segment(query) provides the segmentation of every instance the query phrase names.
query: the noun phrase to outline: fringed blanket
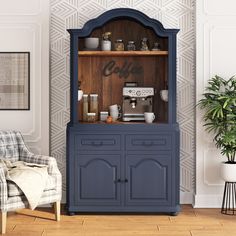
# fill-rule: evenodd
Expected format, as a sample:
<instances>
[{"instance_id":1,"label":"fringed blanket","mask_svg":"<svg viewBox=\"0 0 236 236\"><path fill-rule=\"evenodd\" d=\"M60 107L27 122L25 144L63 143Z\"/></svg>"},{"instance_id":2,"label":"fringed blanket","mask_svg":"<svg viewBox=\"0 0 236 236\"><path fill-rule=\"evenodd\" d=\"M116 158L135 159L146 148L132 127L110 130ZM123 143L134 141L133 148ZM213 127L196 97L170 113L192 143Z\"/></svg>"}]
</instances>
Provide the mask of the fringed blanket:
<instances>
[{"instance_id":1,"label":"fringed blanket","mask_svg":"<svg viewBox=\"0 0 236 236\"><path fill-rule=\"evenodd\" d=\"M29 205L32 210L36 208L45 188L48 177L48 175L47 166L38 164L24 162L22 161L12 162L8 160L6 160L0 159L0 163L2 163L5 168L4 167L5 171L6 180L12 181L22 190L26 197L29 203Z\"/></svg>"}]
</instances>

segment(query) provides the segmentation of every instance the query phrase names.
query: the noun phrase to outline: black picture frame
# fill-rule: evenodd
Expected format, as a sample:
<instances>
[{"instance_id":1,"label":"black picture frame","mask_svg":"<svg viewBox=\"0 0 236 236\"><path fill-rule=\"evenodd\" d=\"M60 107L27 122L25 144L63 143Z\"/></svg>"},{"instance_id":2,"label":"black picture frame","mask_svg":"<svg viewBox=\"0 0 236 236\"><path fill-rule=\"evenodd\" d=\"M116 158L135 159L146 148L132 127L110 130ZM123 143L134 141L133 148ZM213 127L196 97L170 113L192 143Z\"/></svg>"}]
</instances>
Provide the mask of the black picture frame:
<instances>
[{"instance_id":1,"label":"black picture frame","mask_svg":"<svg viewBox=\"0 0 236 236\"><path fill-rule=\"evenodd\" d=\"M20 52L0 52L0 110L30 110L30 51L22 51Z\"/></svg>"}]
</instances>

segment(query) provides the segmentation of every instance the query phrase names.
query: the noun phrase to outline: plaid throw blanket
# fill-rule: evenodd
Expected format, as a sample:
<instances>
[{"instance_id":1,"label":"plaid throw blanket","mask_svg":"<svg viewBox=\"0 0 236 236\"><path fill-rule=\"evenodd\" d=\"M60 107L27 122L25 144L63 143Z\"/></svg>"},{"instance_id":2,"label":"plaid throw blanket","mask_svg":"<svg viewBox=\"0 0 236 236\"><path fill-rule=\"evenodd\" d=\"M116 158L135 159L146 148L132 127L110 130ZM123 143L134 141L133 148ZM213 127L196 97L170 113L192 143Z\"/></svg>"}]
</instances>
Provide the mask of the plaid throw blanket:
<instances>
[{"instance_id":1,"label":"plaid throw blanket","mask_svg":"<svg viewBox=\"0 0 236 236\"><path fill-rule=\"evenodd\" d=\"M6 180L11 181L13 181L22 191L26 197L29 203L30 209L33 209L32 210L36 208L45 188L48 177L48 173L47 166L45 165L30 163L25 162L21 161L12 162L8 160L0 159L0 163L2 163L4 167L5 177L6 175Z\"/></svg>"}]
</instances>

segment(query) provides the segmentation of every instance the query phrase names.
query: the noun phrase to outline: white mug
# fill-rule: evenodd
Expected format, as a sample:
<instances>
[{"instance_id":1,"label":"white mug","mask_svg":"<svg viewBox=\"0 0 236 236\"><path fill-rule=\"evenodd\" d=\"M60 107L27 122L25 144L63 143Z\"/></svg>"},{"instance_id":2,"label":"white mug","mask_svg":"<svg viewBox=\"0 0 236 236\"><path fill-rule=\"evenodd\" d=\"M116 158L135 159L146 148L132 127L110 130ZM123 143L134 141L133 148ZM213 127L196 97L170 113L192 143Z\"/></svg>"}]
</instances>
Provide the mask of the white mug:
<instances>
[{"instance_id":1,"label":"white mug","mask_svg":"<svg viewBox=\"0 0 236 236\"><path fill-rule=\"evenodd\" d=\"M145 112L144 115L146 124L147 123L152 123L154 121L155 117L154 113L152 112Z\"/></svg>"},{"instance_id":2,"label":"white mug","mask_svg":"<svg viewBox=\"0 0 236 236\"><path fill-rule=\"evenodd\" d=\"M119 112L121 110L121 106L116 104L109 106L109 108L110 112L115 111Z\"/></svg>"},{"instance_id":3,"label":"white mug","mask_svg":"<svg viewBox=\"0 0 236 236\"><path fill-rule=\"evenodd\" d=\"M115 111L111 111L113 112L110 112L111 118L112 116L113 121L115 121L119 118L121 117L121 113Z\"/></svg>"},{"instance_id":4,"label":"white mug","mask_svg":"<svg viewBox=\"0 0 236 236\"><path fill-rule=\"evenodd\" d=\"M121 106L116 104L115 104L110 106L109 107L110 115L112 116L113 120L114 121L115 121L119 118L121 117L121 112L120 114Z\"/></svg>"},{"instance_id":5,"label":"white mug","mask_svg":"<svg viewBox=\"0 0 236 236\"><path fill-rule=\"evenodd\" d=\"M160 96L163 101L168 102L168 90L161 90L160 92Z\"/></svg>"},{"instance_id":6,"label":"white mug","mask_svg":"<svg viewBox=\"0 0 236 236\"><path fill-rule=\"evenodd\" d=\"M83 95L83 91L82 90L78 90L78 101L80 101L81 100Z\"/></svg>"}]
</instances>

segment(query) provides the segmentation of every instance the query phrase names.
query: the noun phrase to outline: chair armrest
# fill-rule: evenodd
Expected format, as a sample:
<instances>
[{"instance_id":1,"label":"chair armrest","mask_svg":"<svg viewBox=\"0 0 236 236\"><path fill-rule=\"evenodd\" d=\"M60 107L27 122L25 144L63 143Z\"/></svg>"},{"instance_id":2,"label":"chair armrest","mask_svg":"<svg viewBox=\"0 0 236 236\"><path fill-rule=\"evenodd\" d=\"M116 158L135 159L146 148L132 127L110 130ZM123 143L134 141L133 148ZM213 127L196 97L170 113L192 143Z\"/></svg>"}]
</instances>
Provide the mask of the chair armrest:
<instances>
[{"instance_id":1,"label":"chair armrest","mask_svg":"<svg viewBox=\"0 0 236 236\"><path fill-rule=\"evenodd\" d=\"M22 161L30 163L40 164L47 165L48 167L48 172L50 175L54 174L58 174L58 172L60 173L58 169L56 159L53 157L46 156L42 155L36 155L29 151L27 147L25 146L24 146L20 148L20 155L19 160Z\"/></svg>"},{"instance_id":2,"label":"chair armrest","mask_svg":"<svg viewBox=\"0 0 236 236\"><path fill-rule=\"evenodd\" d=\"M7 204L8 192L6 178L5 176L6 168L3 164L0 163L0 209L3 210L4 210L4 208Z\"/></svg>"},{"instance_id":3,"label":"chair armrest","mask_svg":"<svg viewBox=\"0 0 236 236\"><path fill-rule=\"evenodd\" d=\"M32 153L30 153L30 155L25 156L21 156L20 159L21 161L25 161L25 162L38 164L47 165L48 167L48 172L51 176L52 175L60 173L58 169L56 159L53 157L40 155L36 155Z\"/></svg>"}]
</instances>

